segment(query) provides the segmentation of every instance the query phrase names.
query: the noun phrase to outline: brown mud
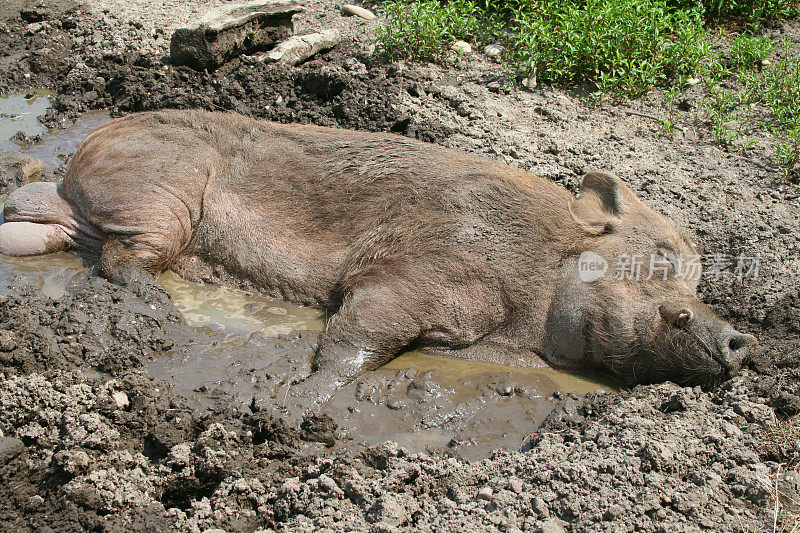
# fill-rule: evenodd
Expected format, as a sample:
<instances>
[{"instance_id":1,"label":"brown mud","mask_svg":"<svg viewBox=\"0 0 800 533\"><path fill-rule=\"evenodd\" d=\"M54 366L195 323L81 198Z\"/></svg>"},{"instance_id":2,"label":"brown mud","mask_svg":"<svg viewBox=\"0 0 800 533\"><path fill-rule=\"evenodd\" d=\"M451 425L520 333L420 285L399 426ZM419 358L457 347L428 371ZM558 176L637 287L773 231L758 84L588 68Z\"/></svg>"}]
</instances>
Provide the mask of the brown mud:
<instances>
[{"instance_id":1,"label":"brown mud","mask_svg":"<svg viewBox=\"0 0 800 533\"><path fill-rule=\"evenodd\" d=\"M297 24L298 33L334 26L346 35L341 46L293 68L264 65L244 56L210 74L164 64L168 33L142 12L157 12L145 2L43 2L11 0L0 7L0 94L46 87L55 92L44 120L55 140L70 121L92 110L111 109L114 114L169 107L227 109L267 118L399 133L490 156L531 170L574 190L583 172L603 168L621 174L650 206L684 224L708 253L762 257L757 279L705 278L700 288L705 301L739 329L758 335L761 345L749 369L714 392L680 388L670 384L588 395L570 379L575 394L551 393L566 386L548 369L524 371L438 360L410 353L343 390L326 410L293 429L282 420L280 396L286 375L310 361L315 335L296 331L317 319L279 303L222 292L218 297L242 310L232 322L196 302L214 292L164 282L189 320L165 311L166 291L135 295L94 276L69 256L17 261L0 269L0 518L6 530L323 530L635 530L755 530L794 526L800 502L800 432L795 417L800 411L800 214L798 188L782 178L763 134L751 133L758 144L746 157L720 149L690 112L677 118L684 131L666 132L655 122L627 110L658 116L661 101L656 93L634 102L588 106L581 95L549 87L503 93L505 70L473 53L453 68L386 62L370 45L374 23L341 17L334 3L312 2ZM68 147L46 165L45 179L58 180ZM791 21L773 33L797 44L800 25ZM16 174L3 163L3 192L20 185ZM473 451L499 450L479 461ZM293 332L268 329L282 323ZM21 151L41 150L36 142ZM389 437L403 444L380 444Z\"/></svg>"}]
</instances>

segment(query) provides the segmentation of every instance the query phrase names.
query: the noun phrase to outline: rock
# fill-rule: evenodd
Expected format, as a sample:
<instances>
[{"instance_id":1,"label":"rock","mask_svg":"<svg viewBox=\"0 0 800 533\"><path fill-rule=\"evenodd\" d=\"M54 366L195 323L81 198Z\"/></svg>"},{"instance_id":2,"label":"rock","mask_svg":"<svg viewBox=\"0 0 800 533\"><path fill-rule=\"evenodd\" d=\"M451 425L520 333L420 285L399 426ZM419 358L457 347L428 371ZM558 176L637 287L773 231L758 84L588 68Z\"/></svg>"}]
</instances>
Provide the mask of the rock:
<instances>
[{"instance_id":1,"label":"rock","mask_svg":"<svg viewBox=\"0 0 800 533\"><path fill-rule=\"evenodd\" d=\"M293 32L292 16L305 10L293 0L252 0L247 2L228 5L211 10L195 26L177 28L172 36L170 50L172 65L186 65L198 70L213 70L237 56L265 50L290 36Z\"/></svg>"},{"instance_id":2,"label":"rock","mask_svg":"<svg viewBox=\"0 0 800 533\"><path fill-rule=\"evenodd\" d=\"M12 437L0 437L0 464L6 464L17 456L23 451L25 447L23 443L20 439Z\"/></svg>"},{"instance_id":3,"label":"rock","mask_svg":"<svg viewBox=\"0 0 800 533\"><path fill-rule=\"evenodd\" d=\"M452 50L461 54L467 54L472 52L472 48L470 44L464 41L455 41L451 46L451 50Z\"/></svg>"},{"instance_id":4,"label":"rock","mask_svg":"<svg viewBox=\"0 0 800 533\"><path fill-rule=\"evenodd\" d=\"M375 14L369 10L359 6L351 4L344 4L341 10L343 15L352 16L356 16L366 20L371 20L375 19Z\"/></svg>"},{"instance_id":5,"label":"rock","mask_svg":"<svg viewBox=\"0 0 800 533\"><path fill-rule=\"evenodd\" d=\"M9 352L13 350L17 347L17 343L12 332L7 330L0 330L0 351Z\"/></svg>"},{"instance_id":6,"label":"rock","mask_svg":"<svg viewBox=\"0 0 800 533\"><path fill-rule=\"evenodd\" d=\"M696 85L700 83L700 79L698 78L688 78L686 81L686 83L692 86Z\"/></svg>"},{"instance_id":7,"label":"rock","mask_svg":"<svg viewBox=\"0 0 800 533\"><path fill-rule=\"evenodd\" d=\"M114 402L118 408L123 409L129 406L130 402L127 394L121 391L115 391L111 396Z\"/></svg>"},{"instance_id":8,"label":"rock","mask_svg":"<svg viewBox=\"0 0 800 533\"><path fill-rule=\"evenodd\" d=\"M768 66L772 65L772 64L771 60L767 59L762 59L760 63L761 63L762 66Z\"/></svg>"},{"instance_id":9,"label":"rock","mask_svg":"<svg viewBox=\"0 0 800 533\"><path fill-rule=\"evenodd\" d=\"M263 56L262 59L273 62L280 62L289 65L295 65L307 59L320 51L332 48L338 44L341 39L341 35L339 31L335 29L330 29L322 32L309 34L301 36L294 36L281 43L273 50Z\"/></svg>"},{"instance_id":10,"label":"rock","mask_svg":"<svg viewBox=\"0 0 800 533\"><path fill-rule=\"evenodd\" d=\"M484 47L483 52L487 57L492 58L496 58L500 56L504 52L505 48L503 46L496 44L491 44Z\"/></svg>"},{"instance_id":11,"label":"rock","mask_svg":"<svg viewBox=\"0 0 800 533\"><path fill-rule=\"evenodd\" d=\"M492 499L493 493L493 489L489 487L484 487L479 490L478 495L479 498L487 501Z\"/></svg>"},{"instance_id":12,"label":"rock","mask_svg":"<svg viewBox=\"0 0 800 533\"><path fill-rule=\"evenodd\" d=\"M542 533L564 533L565 531L564 527L561 525L557 519L552 518L544 521L541 525L539 530Z\"/></svg>"},{"instance_id":13,"label":"rock","mask_svg":"<svg viewBox=\"0 0 800 533\"><path fill-rule=\"evenodd\" d=\"M793 513L800 511L800 472L795 470L791 470L782 474L779 480L779 488L778 492L781 506L785 509Z\"/></svg>"}]
</instances>

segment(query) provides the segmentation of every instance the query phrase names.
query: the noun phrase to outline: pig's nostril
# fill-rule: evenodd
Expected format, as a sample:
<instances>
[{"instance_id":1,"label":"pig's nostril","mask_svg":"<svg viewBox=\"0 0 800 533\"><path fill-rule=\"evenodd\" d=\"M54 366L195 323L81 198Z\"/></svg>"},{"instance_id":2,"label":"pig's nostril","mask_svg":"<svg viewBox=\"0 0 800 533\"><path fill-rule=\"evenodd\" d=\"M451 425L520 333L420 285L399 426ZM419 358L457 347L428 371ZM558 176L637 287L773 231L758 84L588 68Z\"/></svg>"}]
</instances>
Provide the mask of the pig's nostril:
<instances>
[{"instance_id":1,"label":"pig's nostril","mask_svg":"<svg viewBox=\"0 0 800 533\"><path fill-rule=\"evenodd\" d=\"M740 333L733 331L727 341L728 352L722 365L726 368L727 375L732 376L738 374L745 361L749 359L751 348L756 344L756 340L754 336Z\"/></svg>"},{"instance_id":2,"label":"pig's nostril","mask_svg":"<svg viewBox=\"0 0 800 533\"><path fill-rule=\"evenodd\" d=\"M735 335L729 339L728 346L730 352L732 356L734 356L744 349L750 348L756 341L752 335L739 334Z\"/></svg>"}]
</instances>

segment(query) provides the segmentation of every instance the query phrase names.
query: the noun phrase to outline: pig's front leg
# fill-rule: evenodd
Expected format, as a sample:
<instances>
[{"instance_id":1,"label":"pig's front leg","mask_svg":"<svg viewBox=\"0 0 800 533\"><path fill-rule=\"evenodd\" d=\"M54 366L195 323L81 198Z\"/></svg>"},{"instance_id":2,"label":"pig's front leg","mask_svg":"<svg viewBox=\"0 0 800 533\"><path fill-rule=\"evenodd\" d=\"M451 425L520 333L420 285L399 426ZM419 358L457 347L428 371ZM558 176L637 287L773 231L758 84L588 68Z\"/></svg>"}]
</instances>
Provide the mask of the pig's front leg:
<instances>
[{"instance_id":1,"label":"pig's front leg","mask_svg":"<svg viewBox=\"0 0 800 533\"><path fill-rule=\"evenodd\" d=\"M346 296L338 312L329 320L326 330L320 336L320 343L315 357L312 374L300 383L292 387L289 393L293 403L314 408L329 400L336 390L346 385L365 371L374 369L389 361L421 334L420 318L409 309L418 312L427 306L420 307L413 295L399 293L391 288L389 284L372 284L353 291Z\"/></svg>"}]
</instances>

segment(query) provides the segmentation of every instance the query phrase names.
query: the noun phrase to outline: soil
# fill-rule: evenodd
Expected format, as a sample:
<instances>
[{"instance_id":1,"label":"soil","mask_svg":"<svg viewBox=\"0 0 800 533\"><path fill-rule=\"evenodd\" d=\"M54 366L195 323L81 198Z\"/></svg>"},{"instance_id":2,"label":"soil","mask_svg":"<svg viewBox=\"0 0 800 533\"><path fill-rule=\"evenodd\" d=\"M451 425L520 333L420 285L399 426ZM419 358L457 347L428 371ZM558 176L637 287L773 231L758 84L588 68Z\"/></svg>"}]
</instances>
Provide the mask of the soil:
<instances>
[{"instance_id":1,"label":"soil","mask_svg":"<svg viewBox=\"0 0 800 533\"><path fill-rule=\"evenodd\" d=\"M430 447L359 441L337 410L311 416L298 427L285 421L274 386L282 376L246 384L269 393L236 395L238 378L244 386L248 372L227 372L228 390L184 394L153 374L153 362L197 348L225 357L259 353L282 360L285 373L308 363L314 335L299 333L277 339L255 335L228 344L186 324L166 293L154 288L135 294L94 276L92 270L74 271L56 293L46 291L29 270L3 271L0 304L0 521L6 530L371 530L659 530L749 530L796 526L800 500L800 431L796 417L800 411L800 213L798 189L777 169L769 139L761 130L748 133L757 144L746 156L721 149L695 115L697 95L687 94L686 112L674 115L680 129L669 132L650 118L663 110L657 91L638 100L589 105L585 94L549 87L504 91L508 81L503 67L474 53L450 67L386 61L371 43L376 22L342 16L336 4L312 0L296 23L297 34L336 26L345 37L338 47L291 69L244 56L211 73L171 67L166 59L170 30L220 2L131 0L47 1L7 0L0 5L0 93L48 88L55 92L43 122L55 131L88 111L109 108L114 115L150 109L197 107L232 110L264 118L398 133L489 156L529 169L574 190L585 171L604 168L621 175L651 207L682 223L709 254L760 256L758 277L708 276L700 286L704 301L738 328L759 336L758 352L744 373L711 392L665 384L610 393L552 394L535 417L502 409L487 428L470 428L466 416L452 442ZM416 425L439 410L446 417L484 397L491 407L545 403L489 377L447 405L429 401L442 386L434 377L395 367L360 380L341 410L368 408L377 419L400 410ZM496 428L498 451L475 461L457 453L460 439ZM797 43L800 25L792 20L769 34ZM500 449L503 432L529 436L510 451ZM5 191L20 184L10 169L1 176ZM394 410L397 390L411 407ZM50 168L45 179L59 179Z\"/></svg>"}]
</instances>

